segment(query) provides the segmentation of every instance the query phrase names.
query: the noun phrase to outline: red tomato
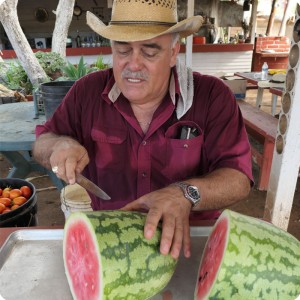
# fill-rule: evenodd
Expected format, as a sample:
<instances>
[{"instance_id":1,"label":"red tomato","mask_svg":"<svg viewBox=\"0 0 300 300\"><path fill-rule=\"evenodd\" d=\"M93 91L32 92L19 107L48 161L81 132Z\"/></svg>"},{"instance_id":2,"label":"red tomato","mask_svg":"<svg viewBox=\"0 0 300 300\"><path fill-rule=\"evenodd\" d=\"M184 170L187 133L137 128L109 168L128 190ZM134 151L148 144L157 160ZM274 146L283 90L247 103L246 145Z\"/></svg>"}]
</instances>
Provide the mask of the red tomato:
<instances>
[{"instance_id":1,"label":"red tomato","mask_svg":"<svg viewBox=\"0 0 300 300\"><path fill-rule=\"evenodd\" d=\"M5 189L2 191L2 197L6 197L9 198L10 196L10 191Z\"/></svg>"},{"instance_id":2,"label":"red tomato","mask_svg":"<svg viewBox=\"0 0 300 300\"><path fill-rule=\"evenodd\" d=\"M4 204L6 207L7 207L11 205L11 199L9 198L1 197L0 199L0 203Z\"/></svg>"},{"instance_id":3,"label":"red tomato","mask_svg":"<svg viewBox=\"0 0 300 300\"><path fill-rule=\"evenodd\" d=\"M12 206L11 209L12 210L14 210L20 207L21 206L16 204Z\"/></svg>"},{"instance_id":4,"label":"red tomato","mask_svg":"<svg viewBox=\"0 0 300 300\"><path fill-rule=\"evenodd\" d=\"M11 208L7 207L5 207L7 208L3 210L2 213L3 214L11 211Z\"/></svg>"},{"instance_id":5,"label":"red tomato","mask_svg":"<svg viewBox=\"0 0 300 300\"><path fill-rule=\"evenodd\" d=\"M2 214L2 213L6 208L6 206L4 204L0 203L0 214Z\"/></svg>"},{"instance_id":6,"label":"red tomato","mask_svg":"<svg viewBox=\"0 0 300 300\"><path fill-rule=\"evenodd\" d=\"M21 205L25 203L27 200L25 197L21 196L17 197L12 200L13 205L18 204L16 205Z\"/></svg>"},{"instance_id":7,"label":"red tomato","mask_svg":"<svg viewBox=\"0 0 300 300\"><path fill-rule=\"evenodd\" d=\"M17 197L22 196L22 191L19 189L12 189L11 191L10 189L10 194L9 198L12 199L13 199Z\"/></svg>"},{"instance_id":8,"label":"red tomato","mask_svg":"<svg viewBox=\"0 0 300 300\"><path fill-rule=\"evenodd\" d=\"M26 186L22 186L20 189L22 193L22 197L23 196L28 199L31 197L32 193L31 189L29 188L31 187Z\"/></svg>"}]
</instances>

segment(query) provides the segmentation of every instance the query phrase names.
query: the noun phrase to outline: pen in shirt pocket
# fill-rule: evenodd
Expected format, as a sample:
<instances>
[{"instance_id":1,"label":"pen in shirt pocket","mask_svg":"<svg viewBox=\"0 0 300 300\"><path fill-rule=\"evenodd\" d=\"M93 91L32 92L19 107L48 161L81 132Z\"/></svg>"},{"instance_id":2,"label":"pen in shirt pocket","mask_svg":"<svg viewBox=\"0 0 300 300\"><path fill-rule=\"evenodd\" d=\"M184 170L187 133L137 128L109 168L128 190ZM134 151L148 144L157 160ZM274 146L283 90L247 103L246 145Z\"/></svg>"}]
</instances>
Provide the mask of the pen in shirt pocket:
<instances>
[{"instance_id":1,"label":"pen in shirt pocket","mask_svg":"<svg viewBox=\"0 0 300 300\"><path fill-rule=\"evenodd\" d=\"M186 126L183 126L181 130L180 139L191 139L197 136L198 136L198 129L195 127L193 127L185 125Z\"/></svg>"}]
</instances>

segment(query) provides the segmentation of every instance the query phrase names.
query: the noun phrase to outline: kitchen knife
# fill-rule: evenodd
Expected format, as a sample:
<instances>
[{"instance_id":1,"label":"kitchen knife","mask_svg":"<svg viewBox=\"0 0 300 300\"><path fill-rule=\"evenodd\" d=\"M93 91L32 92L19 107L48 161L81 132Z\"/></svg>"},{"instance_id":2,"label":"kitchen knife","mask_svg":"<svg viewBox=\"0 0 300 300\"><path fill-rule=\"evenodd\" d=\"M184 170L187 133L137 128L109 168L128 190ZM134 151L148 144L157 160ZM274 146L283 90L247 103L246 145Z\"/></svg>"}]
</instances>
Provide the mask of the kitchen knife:
<instances>
[{"instance_id":1,"label":"kitchen knife","mask_svg":"<svg viewBox=\"0 0 300 300\"><path fill-rule=\"evenodd\" d=\"M77 174L76 178L76 182L84 188L98 197L104 200L110 200L111 198L101 189L95 184L91 181L81 174Z\"/></svg>"}]
</instances>

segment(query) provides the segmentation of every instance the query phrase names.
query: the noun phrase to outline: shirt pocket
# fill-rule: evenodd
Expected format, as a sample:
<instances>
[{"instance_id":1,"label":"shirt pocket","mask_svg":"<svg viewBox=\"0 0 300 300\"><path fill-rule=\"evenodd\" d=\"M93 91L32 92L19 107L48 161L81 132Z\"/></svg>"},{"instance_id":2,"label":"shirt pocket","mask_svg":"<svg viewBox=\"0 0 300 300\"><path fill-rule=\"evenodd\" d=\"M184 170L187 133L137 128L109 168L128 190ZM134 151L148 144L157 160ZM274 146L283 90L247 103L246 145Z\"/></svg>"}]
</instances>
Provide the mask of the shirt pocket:
<instances>
[{"instance_id":1,"label":"shirt pocket","mask_svg":"<svg viewBox=\"0 0 300 300\"><path fill-rule=\"evenodd\" d=\"M199 125L192 121L179 121L168 128L165 134L166 146L166 162L165 175L172 181L180 180L199 175L201 156L201 152L203 145L203 132ZM197 136L187 139L180 139L180 131L183 126L187 126L197 129Z\"/></svg>"},{"instance_id":2,"label":"shirt pocket","mask_svg":"<svg viewBox=\"0 0 300 300\"><path fill-rule=\"evenodd\" d=\"M126 156L126 145L127 131L121 129L105 127L99 128L92 128L91 135L92 139L95 143L95 159L97 167L103 169L107 169L110 171L120 172L124 167L124 156Z\"/></svg>"}]
</instances>

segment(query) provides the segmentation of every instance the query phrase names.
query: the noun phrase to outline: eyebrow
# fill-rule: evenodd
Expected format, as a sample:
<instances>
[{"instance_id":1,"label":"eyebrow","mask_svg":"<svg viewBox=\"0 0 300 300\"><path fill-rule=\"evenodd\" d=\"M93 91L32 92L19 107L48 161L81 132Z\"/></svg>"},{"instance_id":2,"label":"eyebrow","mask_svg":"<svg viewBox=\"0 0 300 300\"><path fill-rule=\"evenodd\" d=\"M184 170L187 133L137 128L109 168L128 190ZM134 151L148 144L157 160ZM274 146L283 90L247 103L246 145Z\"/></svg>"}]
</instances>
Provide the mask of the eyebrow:
<instances>
[{"instance_id":1,"label":"eyebrow","mask_svg":"<svg viewBox=\"0 0 300 300\"><path fill-rule=\"evenodd\" d=\"M162 48L161 46L156 43L145 43L141 45L144 47L155 49L161 50ZM121 41L115 41L116 44L123 45L130 45L130 43Z\"/></svg>"}]
</instances>

